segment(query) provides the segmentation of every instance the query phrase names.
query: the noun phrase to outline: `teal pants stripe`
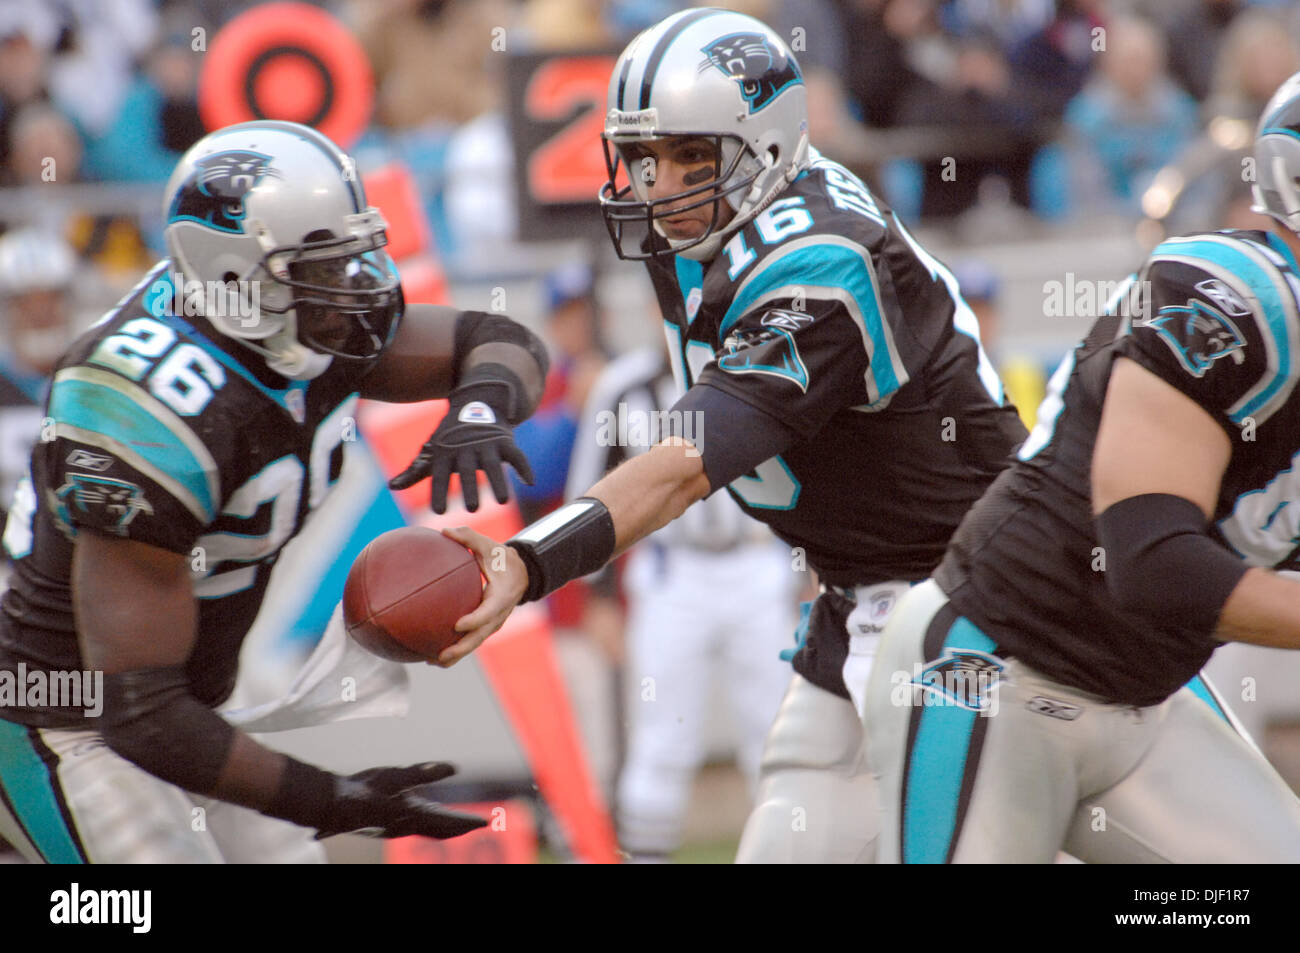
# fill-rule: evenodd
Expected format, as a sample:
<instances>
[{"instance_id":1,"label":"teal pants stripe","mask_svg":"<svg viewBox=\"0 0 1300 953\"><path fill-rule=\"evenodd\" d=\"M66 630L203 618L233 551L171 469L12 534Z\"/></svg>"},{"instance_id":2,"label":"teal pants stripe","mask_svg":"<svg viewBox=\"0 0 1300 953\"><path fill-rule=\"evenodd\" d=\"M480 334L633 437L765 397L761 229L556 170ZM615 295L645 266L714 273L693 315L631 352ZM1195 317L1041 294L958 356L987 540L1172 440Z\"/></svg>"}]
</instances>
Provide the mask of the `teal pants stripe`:
<instances>
[{"instance_id":1,"label":"teal pants stripe","mask_svg":"<svg viewBox=\"0 0 1300 953\"><path fill-rule=\"evenodd\" d=\"M1194 695L1200 699L1218 716L1231 726L1231 722L1218 701L1211 692L1199 673L1186 686Z\"/></svg>"},{"instance_id":2,"label":"teal pants stripe","mask_svg":"<svg viewBox=\"0 0 1300 953\"><path fill-rule=\"evenodd\" d=\"M921 705L913 711L911 736L906 761L902 810L902 863L947 863L957 832L964 795L968 796L972 752L977 757L985 726L979 724L982 715L975 710L951 704ZM990 653L997 648L991 639L964 617L958 617L950 626L943 641L943 649L966 649Z\"/></svg>"},{"instance_id":3,"label":"teal pants stripe","mask_svg":"<svg viewBox=\"0 0 1300 953\"><path fill-rule=\"evenodd\" d=\"M48 863L80 864L86 862L78 841L69 824L48 765L33 743L29 727L0 719L0 786L19 823L37 849Z\"/></svg>"}]
</instances>

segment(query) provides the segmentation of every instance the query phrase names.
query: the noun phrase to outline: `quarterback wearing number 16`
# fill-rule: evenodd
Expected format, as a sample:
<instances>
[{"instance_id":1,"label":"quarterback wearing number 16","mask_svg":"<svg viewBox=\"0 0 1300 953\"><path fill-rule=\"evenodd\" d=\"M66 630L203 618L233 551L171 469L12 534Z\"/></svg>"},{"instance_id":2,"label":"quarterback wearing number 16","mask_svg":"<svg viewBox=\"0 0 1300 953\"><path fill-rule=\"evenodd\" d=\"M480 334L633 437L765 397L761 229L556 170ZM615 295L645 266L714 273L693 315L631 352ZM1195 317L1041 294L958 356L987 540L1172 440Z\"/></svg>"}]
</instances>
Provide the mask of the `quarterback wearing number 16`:
<instances>
[{"instance_id":1,"label":"quarterback wearing number 16","mask_svg":"<svg viewBox=\"0 0 1300 953\"><path fill-rule=\"evenodd\" d=\"M483 605L457 624L467 637L444 652L444 663L460 659L500 626L519 601L534 600L595 568L722 488L791 547L791 572L815 569L823 586L801 629L792 682L766 743L758 799L740 846L741 861L863 861L872 859L876 831L874 786L867 766L860 717L875 641L897 598L934 568L961 517L1003 467L1026 434L980 346L976 322L951 273L913 238L894 213L843 167L820 156L809 142L804 79L783 39L758 20L721 10L695 9L672 16L638 36L617 60L609 85L603 141L610 178L601 196L603 214L620 257L645 261L656 291L676 372L685 393L668 418L691 424L614 470L578 499L511 539L503 569L488 538L466 531L455 535L478 552L489 581Z\"/></svg>"}]
</instances>

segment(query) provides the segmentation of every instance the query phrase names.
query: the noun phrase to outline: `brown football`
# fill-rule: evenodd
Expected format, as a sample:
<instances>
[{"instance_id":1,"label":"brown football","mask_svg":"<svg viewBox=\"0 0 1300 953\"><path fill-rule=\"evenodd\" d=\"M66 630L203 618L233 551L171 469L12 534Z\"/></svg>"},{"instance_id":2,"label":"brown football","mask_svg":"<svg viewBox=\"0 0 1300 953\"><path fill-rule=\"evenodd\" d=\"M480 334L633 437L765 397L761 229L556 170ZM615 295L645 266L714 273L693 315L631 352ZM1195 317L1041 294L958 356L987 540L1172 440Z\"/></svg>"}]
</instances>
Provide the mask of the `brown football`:
<instances>
[{"instance_id":1,"label":"brown football","mask_svg":"<svg viewBox=\"0 0 1300 953\"><path fill-rule=\"evenodd\" d=\"M411 526L389 531L372 540L357 557L347 576L343 599L344 622L351 637L372 653L401 663L432 660L463 635L453 629L455 622L481 604L483 582L473 552L433 529Z\"/></svg>"}]
</instances>

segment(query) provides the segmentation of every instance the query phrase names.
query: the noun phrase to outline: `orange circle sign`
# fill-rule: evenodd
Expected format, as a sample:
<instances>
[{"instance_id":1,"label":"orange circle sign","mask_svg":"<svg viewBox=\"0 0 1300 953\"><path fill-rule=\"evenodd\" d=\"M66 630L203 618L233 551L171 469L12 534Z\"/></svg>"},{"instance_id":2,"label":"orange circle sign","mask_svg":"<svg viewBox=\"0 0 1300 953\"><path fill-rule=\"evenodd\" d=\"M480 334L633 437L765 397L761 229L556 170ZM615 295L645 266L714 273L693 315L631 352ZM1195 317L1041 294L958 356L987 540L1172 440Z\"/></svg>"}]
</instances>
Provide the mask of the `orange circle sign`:
<instances>
[{"instance_id":1,"label":"orange circle sign","mask_svg":"<svg viewBox=\"0 0 1300 953\"><path fill-rule=\"evenodd\" d=\"M356 38L334 17L316 7L297 2L277 2L253 8L229 21L215 37L204 62L199 81L199 109L205 125L211 130L254 119L281 119L313 126L346 149L360 137L370 119L374 95L373 77L365 54Z\"/></svg>"}]
</instances>

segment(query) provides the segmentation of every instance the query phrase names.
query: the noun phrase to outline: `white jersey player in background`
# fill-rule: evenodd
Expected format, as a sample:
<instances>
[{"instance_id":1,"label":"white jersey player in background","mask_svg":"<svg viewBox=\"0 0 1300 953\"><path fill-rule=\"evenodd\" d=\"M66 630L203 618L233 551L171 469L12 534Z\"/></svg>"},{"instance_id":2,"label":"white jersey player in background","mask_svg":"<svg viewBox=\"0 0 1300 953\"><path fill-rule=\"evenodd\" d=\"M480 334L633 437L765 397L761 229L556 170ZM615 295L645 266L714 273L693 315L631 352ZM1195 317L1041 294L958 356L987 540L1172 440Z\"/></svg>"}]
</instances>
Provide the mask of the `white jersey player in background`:
<instances>
[{"instance_id":1,"label":"white jersey player in background","mask_svg":"<svg viewBox=\"0 0 1300 953\"><path fill-rule=\"evenodd\" d=\"M617 789L617 822L621 847L636 860L666 859L679 847L694 776L706 756L713 693L725 694L736 736L737 763L753 795L764 741L793 672L779 654L792 644L794 595L801 575L793 571L790 550L722 493L692 505L681 517L632 548L622 581L626 597L626 754ZM576 498L615 466L659 442L661 416L682 396L661 350L645 349L629 353L610 364L597 379L581 416L565 496Z\"/></svg>"}]
</instances>

